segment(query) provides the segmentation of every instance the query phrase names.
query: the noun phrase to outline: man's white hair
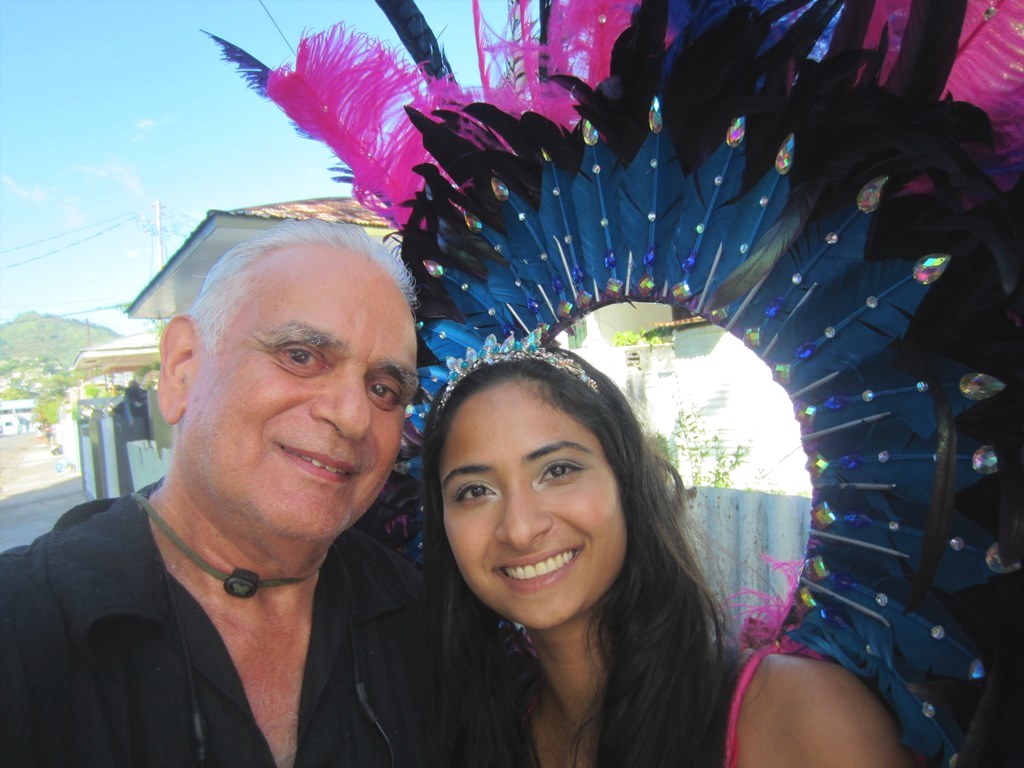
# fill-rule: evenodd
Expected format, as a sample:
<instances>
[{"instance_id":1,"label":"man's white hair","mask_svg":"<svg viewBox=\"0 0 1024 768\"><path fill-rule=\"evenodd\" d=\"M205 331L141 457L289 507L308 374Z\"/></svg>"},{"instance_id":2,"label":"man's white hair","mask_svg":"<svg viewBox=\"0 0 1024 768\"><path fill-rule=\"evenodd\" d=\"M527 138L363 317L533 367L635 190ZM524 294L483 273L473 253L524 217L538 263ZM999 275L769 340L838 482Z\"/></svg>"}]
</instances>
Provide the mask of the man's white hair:
<instances>
[{"instance_id":1,"label":"man's white hair","mask_svg":"<svg viewBox=\"0 0 1024 768\"><path fill-rule=\"evenodd\" d=\"M365 256L382 267L395 282L412 312L416 306L414 279L399 258L369 236L357 225L312 220L287 220L249 240L241 242L225 253L207 274L203 285L189 312L195 323L204 347L216 351L226 328L238 307L246 300L253 268L264 256L283 249L301 245L324 246ZM353 286L348 296L338 296L339 301L358 301L359 286Z\"/></svg>"}]
</instances>

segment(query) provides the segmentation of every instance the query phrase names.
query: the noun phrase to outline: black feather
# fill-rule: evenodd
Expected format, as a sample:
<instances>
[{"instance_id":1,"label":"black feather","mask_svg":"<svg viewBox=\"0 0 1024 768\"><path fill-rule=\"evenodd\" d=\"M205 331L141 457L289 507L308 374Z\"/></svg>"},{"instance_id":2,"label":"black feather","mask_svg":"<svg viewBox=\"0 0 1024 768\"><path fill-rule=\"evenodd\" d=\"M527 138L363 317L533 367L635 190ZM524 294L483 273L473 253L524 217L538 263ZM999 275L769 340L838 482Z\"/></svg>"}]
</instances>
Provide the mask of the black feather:
<instances>
[{"instance_id":1,"label":"black feather","mask_svg":"<svg viewBox=\"0 0 1024 768\"><path fill-rule=\"evenodd\" d=\"M235 64L248 86L263 98L267 98L267 84L271 69L242 49L208 32L203 31L221 48L221 59L226 62Z\"/></svg>"},{"instance_id":2,"label":"black feather","mask_svg":"<svg viewBox=\"0 0 1024 768\"><path fill-rule=\"evenodd\" d=\"M434 79L451 79L454 83L454 76L450 65L441 49L436 37L414 0L376 0L377 4L383 11L414 62L422 67L425 72Z\"/></svg>"}]
</instances>

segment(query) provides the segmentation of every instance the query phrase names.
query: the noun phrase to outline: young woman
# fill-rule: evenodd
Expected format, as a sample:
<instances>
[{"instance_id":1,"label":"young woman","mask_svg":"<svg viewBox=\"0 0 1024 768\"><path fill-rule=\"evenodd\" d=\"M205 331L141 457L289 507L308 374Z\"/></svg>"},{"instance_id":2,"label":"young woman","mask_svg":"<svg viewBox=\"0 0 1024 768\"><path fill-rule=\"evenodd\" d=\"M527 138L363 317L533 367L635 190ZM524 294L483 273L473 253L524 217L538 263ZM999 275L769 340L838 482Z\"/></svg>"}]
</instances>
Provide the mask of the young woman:
<instances>
[{"instance_id":1,"label":"young woman","mask_svg":"<svg viewBox=\"0 0 1024 768\"><path fill-rule=\"evenodd\" d=\"M858 680L835 664L774 654L754 666L734 653L724 620L681 527L683 500L680 478L644 432L626 399L610 380L571 353L539 351L492 353L487 362L475 362L435 400L424 446L426 586L436 676L432 758L434 766L562 768L572 766L738 768L815 765L892 768L914 764L897 741L897 729L882 706Z\"/></svg>"}]
</instances>

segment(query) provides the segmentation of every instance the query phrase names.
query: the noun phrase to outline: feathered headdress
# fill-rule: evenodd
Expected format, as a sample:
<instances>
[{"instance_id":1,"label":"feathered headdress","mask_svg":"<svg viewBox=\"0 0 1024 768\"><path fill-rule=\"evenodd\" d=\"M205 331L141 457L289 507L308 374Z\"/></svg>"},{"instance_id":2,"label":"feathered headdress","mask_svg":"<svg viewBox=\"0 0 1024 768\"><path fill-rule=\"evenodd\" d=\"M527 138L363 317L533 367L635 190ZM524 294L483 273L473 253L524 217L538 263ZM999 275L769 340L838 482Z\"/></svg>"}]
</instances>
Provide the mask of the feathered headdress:
<instances>
[{"instance_id":1,"label":"feathered headdress","mask_svg":"<svg viewBox=\"0 0 1024 768\"><path fill-rule=\"evenodd\" d=\"M389 531L415 550L417 446L425 412L449 376L444 362L480 345L486 335L523 337L540 326L546 340L597 307L620 302L655 301L686 309L724 327L758 353L793 399L813 480L811 537L788 636L873 681L900 718L905 743L942 765L1009 765L1024 711L1021 639L1024 635L1024 411L1023 170L1024 1L968 2L793 0L763 4L646 0L636 9L615 0L511 2L510 35L496 37L476 14L483 89L460 90L432 34L411 0L382 3L413 58L411 63L341 27L303 40L295 67L272 72L229 44L218 40L252 85L278 103L302 131L329 144L352 175L357 197L390 217L402 234L403 256L421 287L422 395L409 418L407 463L411 480L391 483Z\"/></svg>"}]
</instances>

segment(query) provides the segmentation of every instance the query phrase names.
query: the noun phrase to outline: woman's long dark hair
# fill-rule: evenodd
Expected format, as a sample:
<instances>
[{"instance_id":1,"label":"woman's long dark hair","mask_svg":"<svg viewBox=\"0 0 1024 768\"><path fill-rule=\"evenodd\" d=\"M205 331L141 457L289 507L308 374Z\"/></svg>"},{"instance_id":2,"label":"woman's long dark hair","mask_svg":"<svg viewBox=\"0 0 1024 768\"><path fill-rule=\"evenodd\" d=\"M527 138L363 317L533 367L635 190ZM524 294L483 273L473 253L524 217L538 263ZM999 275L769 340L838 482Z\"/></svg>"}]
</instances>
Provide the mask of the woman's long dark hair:
<instances>
[{"instance_id":1,"label":"woman's long dark hair","mask_svg":"<svg viewBox=\"0 0 1024 768\"><path fill-rule=\"evenodd\" d=\"M444 407L434 410L428 418L424 448L425 587L434 675L430 764L437 767L522 768L535 762L527 712L542 673L524 635L476 598L461 578L444 530L439 461L454 415L471 395L508 381L529 386L597 436L618 483L628 538L624 568L600 603L596 638L606 659L607 687L595 722L598 768L719 767L723 764L726 719L733 674L724 641L724 620L680 524L684 509L683 486L677 473L648 437L625 397L611 380L576 356L570 356L598 385L599 393L573 375L535 358L480 367L457 385Z\"/></svg>"}]
</instances>

